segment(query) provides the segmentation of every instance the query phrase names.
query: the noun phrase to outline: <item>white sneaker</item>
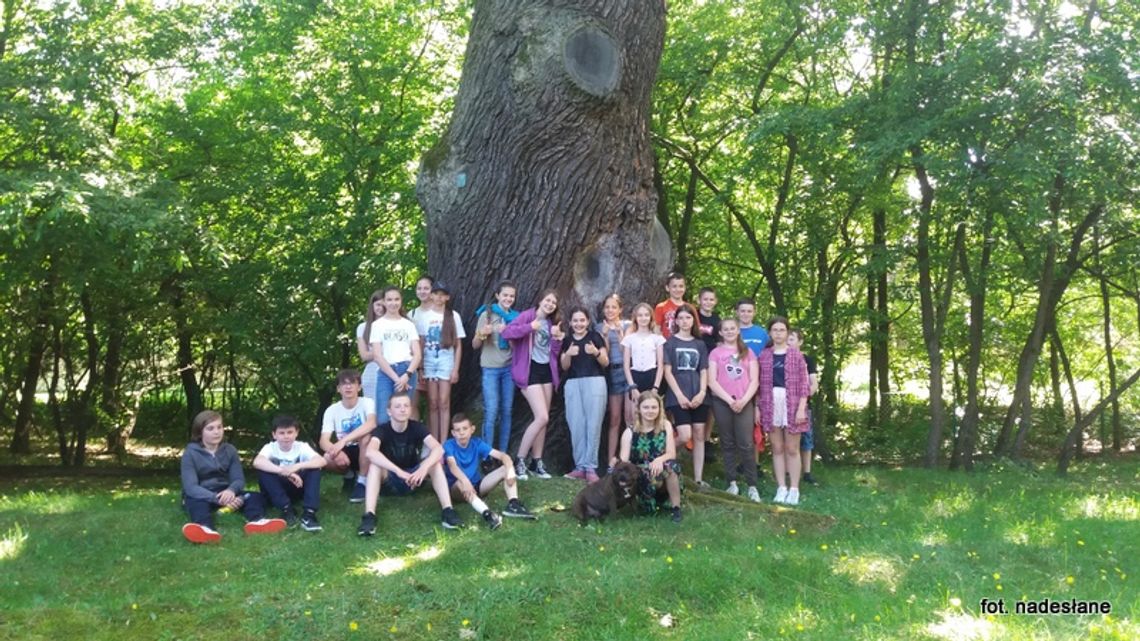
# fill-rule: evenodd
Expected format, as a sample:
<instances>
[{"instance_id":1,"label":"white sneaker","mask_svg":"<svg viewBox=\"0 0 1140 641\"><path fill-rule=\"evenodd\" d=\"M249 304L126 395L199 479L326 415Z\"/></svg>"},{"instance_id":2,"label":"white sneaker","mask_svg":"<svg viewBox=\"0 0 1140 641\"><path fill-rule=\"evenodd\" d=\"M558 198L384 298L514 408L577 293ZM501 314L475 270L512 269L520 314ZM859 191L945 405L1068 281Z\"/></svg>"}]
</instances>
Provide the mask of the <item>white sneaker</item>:
<instances>
[{"instance_id":1,"label":"white sneaker","mask_svg":"<svg viewBox=\"0 0 1140 641\"><path fill-rule=\"evenodd\" d=\"M785 503L788 495L788 489L784 486L780 486L773 500L774 503L780 504Z\"/></svg>"},{"instance_id":2,"label":"white sneaker","mask_svg":"<svg viewBox=\"0 0 1140 641\"><path fill-rule=\"evenodd\" d=\"M798 488L792 488L788 490L785 502L788 505L798 505L799 501L799 492Z\"/></svg>"},{"instance_id":3,"label":"white sneaker","mask_svg":"<svg viewBox=\"0 0 1140 641\"><path fill-rule=\"evenodd\" d=\"M749 486L747 494L750 501L757 503L761 503L761 499L757 489L755 486Z\"/></svg>"},{"instance_id":4,"label":"white sneaker","mask_svg":"<svg viewBox=\"0 0 1140 641\"><path fill-rule=\"evenodd\" d=\"M726 489L726 493L733 495L739 495L739 489L737 483L734 481L729 483Z\"/></svg>"},{"instance_id":5,"label":"white sneaker","mask_svg":"<svg viewBox=\"0 0 1140 641\"><path fill-rule=\"evenodd\" d=\"M521 460L516 461L515 466L516 476L518 480L528 480L528 471L525 462Z\"/></svg>"}]
</instances>

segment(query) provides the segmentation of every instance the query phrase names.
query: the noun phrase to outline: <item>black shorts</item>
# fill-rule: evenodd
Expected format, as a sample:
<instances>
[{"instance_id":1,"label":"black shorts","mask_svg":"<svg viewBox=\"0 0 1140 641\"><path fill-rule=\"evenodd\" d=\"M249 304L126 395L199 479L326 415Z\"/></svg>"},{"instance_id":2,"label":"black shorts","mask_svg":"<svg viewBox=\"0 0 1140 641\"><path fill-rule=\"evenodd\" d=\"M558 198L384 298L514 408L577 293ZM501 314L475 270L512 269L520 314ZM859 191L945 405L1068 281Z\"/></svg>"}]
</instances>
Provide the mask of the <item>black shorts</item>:
<instances>
[{"instance_id":1,"label":"black shorts","mask_svg":"<svg viewBox=\"0 0 1140 641\"><path fill-rule=\"evenodd\" d=\"M683 409L679 407L668 407L667 409L673 418L672 422L674 426L698 424L707 424L709 409L705 404L693 409Z\"/></svg>"},{"instance_id":2,"label":"black shorts","mask_svg":"<svg viewBox=\"0 0 1140 641\"><path fill-rule=\"evenodd\" d=\"M551 368L549 363L545 364L538 363L531 360L528 378L528 386L532 385L553 384Z\"/></svg>"},{"instance_id":3,"label":"black shorts","mask_svg":"<svg viewBox=\"0 0 1140 641\"><path fill-rule=\"evenodd\" d=\"M635 386L640 393L654 388L654 384L656 377L657 367L649 370L641 371L631 369L631 373Z\"/></svg>"}]
</instances>

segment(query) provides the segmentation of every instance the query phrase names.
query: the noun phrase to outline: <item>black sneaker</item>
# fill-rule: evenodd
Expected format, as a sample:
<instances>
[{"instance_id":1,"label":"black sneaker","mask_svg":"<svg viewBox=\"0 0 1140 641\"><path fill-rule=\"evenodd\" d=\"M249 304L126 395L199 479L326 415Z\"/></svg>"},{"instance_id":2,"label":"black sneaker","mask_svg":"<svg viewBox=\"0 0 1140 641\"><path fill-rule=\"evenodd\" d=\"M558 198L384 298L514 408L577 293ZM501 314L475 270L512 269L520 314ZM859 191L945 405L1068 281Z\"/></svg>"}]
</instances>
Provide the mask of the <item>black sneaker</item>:
<instances>
[{"instance_id":1,"label":"black sneaker","mask_svg":"<svg viewBox=\"0 0 1140 641\"><path fill-rule=\"evenodd\" d=\"M294 528L298 523L298 519L295 511L293 507L289 506L282 510L282 519L285 521L288 528Z\"/></svg>"},{"instance_id":2,"label":"black sneaker","mask_svg":"<svg viewBox=\"0 0 1140 641\"><path fill-rule=\"evenodd\" d=\"M671 508L671 519L673 523L682 523L682 515L680 506L676 506Z\"/></svg>"},{"instance_id":3,"label":"black sneaker","mask_svg":"<svg viewBox=\"0 0 1140 641\"><path fill-rule=\"evenodd\" d=\"M377 519L375 513L370 512L366 512L362 517L361 523L358 529L358 535L363 536L371 536L376 533Z\"/></svg>"},{"instance_id":4,"label":"black sneaker","mask_svg":"<svg viewBox=\"0 0 1140 641\"><path fill-rule=\"evenodd\" d=\"M503 516L514 518L519 518L531 520L536 520L537 516L531 512L517 499L511 499L504 511Z\"/></svg>"},{"instance_id":5,"label":"black sneaker","mask_svg":"<svg viewBox=\"0 0 1140 641\"><path fill-rule=\"evenodd\" d=\"M551 479L552 477L545 468L544 463L542 459L534 459L531 471L536 478L545 479Z\"/></svg>"},{"instance_id":6,"label":"black sneaker","mask_svg":"<svg viewBox=\"0 0 1140 641\"><path fill-rule=\"evenodd\" d=\"M817 485L818 481L814 478L810 472L804 474L802 478L803 481L811 485Z\"/></svg>"},{"instance_id":7,"label":"black sneaker","mask_svg":"<svg viewBox=\"0 0 1140 641\"><path fill-rule=\"evenodd\" d=\"M356 475L350 475L343 478L342 487L342 491L346 493L351 493L357 483L356 482Z\"/></svg>"},{"instance_id":8,"label":"black sneaker","mask_svg":"<svg viewBox=\"0 0 1140 641\"><path fill-rule=\"evenodd\" d=\"M458 515L452 507L442 509L441 518L442 526L447 529L459 529L465 526Z\"/></svg>"},{"instance_id":9,"label":"black sneaker","mask_svg":"<svg viewBox=\"0 0 1140 641\"><path fill-rule=\"evenodd\" d=\"M482 516L489 529L496 530L502 525L502 517L496 513L488 509L483 512Z\"/></svg>"},{"instance_id":10,"label":"black sneaker","mask_svg":"<svg viewBox=\"0 0 1140 641\"><path fill-rule=\"evenodd\" d=\"M357 483L353 482L355 486L352 490L349 499L349 503L361 503L365 501L366 488L364 484Z\"/></svg>"},{"instance_id":11,"label":"black sneaker","mask_svg":"<svg viewBox=\"0 0 1140 641\"><path fill-rule=\"evenodd\" d=\"M306 509L300 520L300 527L307 532L318 532L322 530L322 528L316 516L315 512Z\"/></svg>"}]
</instances>

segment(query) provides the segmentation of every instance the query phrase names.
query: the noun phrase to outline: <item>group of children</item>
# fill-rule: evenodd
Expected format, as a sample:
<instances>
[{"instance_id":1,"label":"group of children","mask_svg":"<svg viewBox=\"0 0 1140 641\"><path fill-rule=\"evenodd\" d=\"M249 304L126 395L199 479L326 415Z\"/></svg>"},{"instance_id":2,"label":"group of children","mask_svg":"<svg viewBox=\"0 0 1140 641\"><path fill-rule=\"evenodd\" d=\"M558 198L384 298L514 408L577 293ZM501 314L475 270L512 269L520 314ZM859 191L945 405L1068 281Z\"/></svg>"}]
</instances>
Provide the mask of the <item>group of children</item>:
<instances>
[{"instance_id":1,"label":"group of children","mask_svg":"<svg viewBox=\"0 0 1140 641\"><path fill-rule=\"evenodd\" d=\"M478 309L471 346L480 351L484 412L480 439L468 417L450 412L450 387L458 381L465 329L446 285L423 276L415 286L420 305L407 315L400 289L393 286L373 293L355 336L364 371L342 370L336 378L340 399L324 412L319 445L323 455L297 439L297 421L281 416L273 422L273 440L254 458L261 493L246 493L236 449L222 440L222 416L207 410L194 419L191 442L182 458L183 497L191 522L182 529L187 539L200 543L220 540L213 526L213 512L221 508L241 509L248 520L246 532L277 532L295 523L309 531L318 531L319 485L322 467L341 473L351 501L365 503L359 535L375 533L377 496L410 494L428 480L442 507L441 522L446 529L463 526L451 500L463 499L495 530L504 517L536 518L518 499L518 480L552 477L542 461L553 394L561 385L575 464L566 477L592 483L604 472L599 460L603 424L608 425L605 470L620 461L634 462L645 470L638 500L645 513L667 507L674 521L681 521L679 443L692 450L694 482L703 486L705 443L711 431L710 411L718 426L728 492L739 495L741 475L749 498L758 502L757 442L766 435L772 450L778 503L798 504L800 475L810 483L811 435L808 399L817 389L814 364L798 350L803 336L779 316L763 327L753 324L755 305L749 298L736 302L734 318L719 319L715 290L701 289L697 309L685 302L686 282L681 274L670 274L666 282L667 299L654 307L640 302L625 319L621 297L613 293L603 301L601 319L594 323L587 308L574 307L563 325L557 292L544 291L533 308L516 311L517 286L506 280L496 285L492 301ZM515 387L521 391L532 415L513 458L508 454ZM491 510L482 499L501 482L509 500L501 515ZM281 519L264 518L267 502L282 513ZM420 396L426 396L427 421L419 422ZM491 458L500 465L483 474Z\"/></svg>"}]
</instances>

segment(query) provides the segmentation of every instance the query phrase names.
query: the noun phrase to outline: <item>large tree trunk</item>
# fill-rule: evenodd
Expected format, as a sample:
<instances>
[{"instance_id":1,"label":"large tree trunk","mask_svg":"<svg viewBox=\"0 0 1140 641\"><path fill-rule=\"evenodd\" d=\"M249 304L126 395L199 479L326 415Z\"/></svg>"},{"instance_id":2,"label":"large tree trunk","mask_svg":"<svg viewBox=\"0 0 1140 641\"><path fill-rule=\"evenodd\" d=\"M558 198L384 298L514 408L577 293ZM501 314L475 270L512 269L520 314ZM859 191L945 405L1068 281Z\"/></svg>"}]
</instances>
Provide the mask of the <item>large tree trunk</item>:
<instances>
[{"instance_id":1,"label":"large tree trunk","mask_svg":"<svg viewBox=\"0 0 1140 641\"><path fill-rule=\"evenodd\" d=\"M35 408L35 396L43 362L43 358L48 346L48 335L51 322L50 312L54 303L54 278L49 275L41 291L37 304L38 308L36 313L28 347L22 378L20 402L17 407L17 412L10 452L18 455L31 453L31 430Z\"/></svg>"},{"instance_id":2,"label":"large tree trunk","mask_svg":"<svg viewBox=\"0 0 1140 641\"><path fill-rule=\"evenodd\" d=\"M446 134L422 159L416 190L427 220L430 273L449 284L454 306L469 324L477 307L490 299L493 285L505 277L519 283L517 308L529 308L544 288L559 290L561 309L580 302L595 313L606 294L620 292L627 306L659 297L664 274L673 261L669 238L657 218L654 160L649 138L650 97L663 45L666 8L661 0L641 2L547 0L522 3L499 0L477 0L455 110ZM465 389L453 391L453 405L463 405ZM468 368L478 367L469 350L464 359Z\"/></svg>"}]
</instances>

